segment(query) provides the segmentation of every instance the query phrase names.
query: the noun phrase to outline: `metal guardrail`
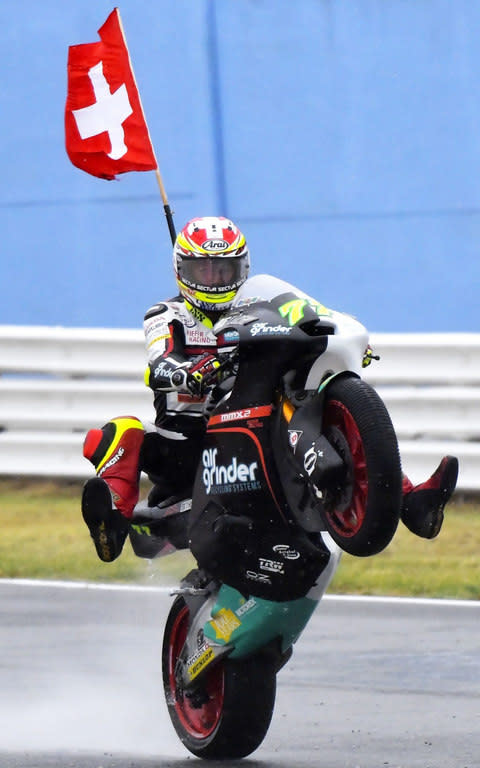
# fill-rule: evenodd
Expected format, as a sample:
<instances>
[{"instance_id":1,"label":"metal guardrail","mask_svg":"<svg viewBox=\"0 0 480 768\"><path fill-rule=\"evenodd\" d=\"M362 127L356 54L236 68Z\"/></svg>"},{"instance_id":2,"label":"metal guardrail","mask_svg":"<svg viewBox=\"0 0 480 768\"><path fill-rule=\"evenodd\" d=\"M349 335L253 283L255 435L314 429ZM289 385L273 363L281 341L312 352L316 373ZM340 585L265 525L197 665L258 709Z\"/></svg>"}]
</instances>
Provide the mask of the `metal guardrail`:
<instances>
[{"instance_id":1,"label":"metal guardrail","mask_svg":"<svg viewBox=\"0 0 480 768\"><path fill-rule=\"evenodd\" d=\"M443 384L456 385L480 385L480 334L468 333L422 333L388 334L372 333L369 340L382 361L377 366L372 363L365 376L376 386L382 384L393 384L397 386L411 383L417 386L429 384L439 385Z\"/></svg>"},{"instance_id":2,"label":"metal guardrail","mask_svg":"<svg viewBox=\"0 0 480 768\"><path fill-rule=\"evenodd\" d=\"M0 326L0 475L14 475L83 478L92 474L91 465L82 457L82 442L88 428L104 424L110 417L131 413L146 421L153 418L152 394L143 384L145 356L142 330L122 329L93 329L28 326ZM460 462L459 491L480 491L480 334L371 334L371 343L382 359L365 370L365 377L377 390L387 405L398 434L404 469L415 483L428 477L445 453L457 455Z\"/></svg>"}]
</instances>

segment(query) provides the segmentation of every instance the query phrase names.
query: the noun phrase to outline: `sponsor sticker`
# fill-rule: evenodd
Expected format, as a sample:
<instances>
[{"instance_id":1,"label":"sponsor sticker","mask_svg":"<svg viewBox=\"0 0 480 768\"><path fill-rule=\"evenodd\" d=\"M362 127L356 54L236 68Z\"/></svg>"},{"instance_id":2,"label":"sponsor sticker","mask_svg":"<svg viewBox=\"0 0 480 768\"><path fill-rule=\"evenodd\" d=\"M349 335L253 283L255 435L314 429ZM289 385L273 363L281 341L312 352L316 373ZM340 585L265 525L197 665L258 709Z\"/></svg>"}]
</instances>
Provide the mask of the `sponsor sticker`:
<instances>
[{"instance_id":1,"label":"sponsor sticker","mask_svg":"<svg viewBox=\"0 0 480 768\"><path fill-rule=\"evenodd\" d=\"M213 415L209 421L209 426L240 420L250 419L252 422L260 418L269 416L272 411L272 407L270 404L265 406L259 406Z\"/></svg>"},{"instance_id":2,"label":"sponsor sticker","mask_svg":"<svg viewBox=\"0 0 480 768\"><path fill-rule=\"evenodd\" d=\"M229 243L222 239L210 239L203 242L202 246L205 250L210 251L216 252L225 250L229 247Z\"/></svg>"},{"instance_id":3,"label":"sponsor sticker","mask_svg":"<svg viewBox=\"0 0 480 768\"><path fill-rule=\"evenodd\" d=\"M282 325L272 326L265 322L256 322L251 326L250 330L250 334L254 337L258 335L275 335L273 334L288 335L293 331L292 327L287 327Z\"/></svg>"},{"instance_id":4,"label":"sponsor sticker","mask_svg":"<svg viewBox=\"0 0 480 768\"><path fill-rule=\"evenodd\" d=\"M212 333L195 327L191 329L187 329L186 336L186 346L195 345L211 347L213 352L216 347L216 340Z\"/></svg>"},{"instance_id":5,"label":"sponsor sticker","mask_svg":"<svg viewBox=\"0 0 480 768\"><path fill-rule=\"evenodd\" d=\"M332 312L323 305L310 298L306 299L299 298L290 301L280 306L278 311L282 317L287 318L290 326L294 326L303 319L306 306L310 307L315 311L318 316L331 316Z\"/></svg>"},{"instance_id":6,"label":"sponsor sticker","mask_svg":"<svg viewBox=\"0 0 480 768\"><path fill-rule=\"evenodd\" d=\"M255 598L250 598L234 612L239 618L251 610L256 607L257 604Z\"/></svg>"},{"instance_id":7,"label":"sponsor sticker","mask_svg":"<svg viewBox=\"0 0 480 768\"><path fill-rule=\"evenodd\" d=\"M241 410L224 413L220 415L220 422L235 421L233 420L246 419L251 415L252 411L251 409L243 409Z\"/></svg>"},{"instance_id":8,"label":"sponsor sticker","mask_svg":"<svg viewBox=\"0 0 480 768\"><path fill-rule=\"evenodd\" d=\"M215 632L215 636L219 639L222 639L228 642L233 632L241 625L241 621L237 617L234 612L226 608L222 608L210 622Z\"/></svg>"},{"instance_id":9,"label":"sponsor sticker","mask_svg":"<svg viewBox=\"0 0 480 768\"><path fill-rule=\"evenodd\" d=\"M155 315L150 319L145 320L145 328L148 335L150 335L153 333L158 333L160 329L164 333L168 333L168 323L162 316Z\"/></svg>"},{"instance_id":10,"label":"sponsor sticker","mask_svg":"<svg viewBox=\"0 0 480 768\"><path fill-rule=\"evenodd\" d=\"M222 344L228 345L226 344L234 344L238 343L239 339L239 332L231 330L230 331L226 330L218 340L220 346Z\"/></svg>"},{"instance_id":11,"label":"sponsor sticker","mask_svg":"<svg viewBox=\"0 0 480 768\"><path fill-rule=\"evenodd\" d=\"M288 438L289 444L293 451L295 453L298 442L300 438L303 433L303 430L292 430L288 429Z\"/></svg>"},{"instance_id":12,"label":"sponsor sticker","mask_svg":"<svg viewBox=\"0 0 480 768\"><path fill-rule=\"evenodd\" d=\"M261 483L257 479L256 474L258 470L258 462L252 462L249 464L239 462L236 456L232 457L231 462L227 465L217 465L217 460L218 448L205 449L202 454L203 471L202 478L205 488L207 494L214 493L214 494L243 492L261 489Z\"/></svg>"},{"instance_id":13,"label":"sponsor sticker","mask_svg":"<svg viewBox=\"0 0 480 768\"><path fill-rule=\"evenodd\" d=\"M248 305L259 302L264 301L264 299L260 297L247 297L240 300L238 300L235 304L236 307L248 306Z\"/></svg>"},{"instance_id":14,"label":"sponsor sticker","mask_svg":"<svg viewBox=\"0 0 480 768\"><path fill-rule=\"evenodd\" d=\"M215 330L217 334L224 328L234 323L240 323L244 325L258 320L258 316L253 315L239 309L238 311L233 311L229 312L215 324Z\"/></svg>"},{"instance_id":15,"label":"sponsor sticker","mask_svg":"<svg viewBox=\"0 0 480 768\"><path fill-rule=\"evenodd\" d=\"M296 549L292 548L287 544L275 544L272 548L275 553L281 557L287 560L294 560L299 559L300 553Z\"/></svg>"},{"instance_id":16,"label":"sponsor sticker","mask_svg":"<svg viewBox=\"0 0 480 768\"><path fill-rule=\"evenodd\" d=\"M284 566L282 562L260 557L259 560L259 566L260 570L265 570L270 572L284 574Z\"/></svg>"},{"instance_id":17,"label":"sponsor sticker","mask_svg":"<svg viewBox=\"0 0 480 768\"><path fill-rule=\"evenodd\" d=\"M98 474L100 476L110 467L114 465L121 459L125 452L125 448L121 447L120 446L117 452L99 471Z\"/></svg>"},{"instance_id":18,"label":"sponsor sticker","mask_svg":"<svg viewBox=\"0 0 480 768\"><path fill-rule=\"evenodd\" d=\"M267 574L259 573L255 572L251 570L246 570L246 578L254 581L260 583L267 584L271 585L272 583L270 578Z\"/></svg>"},{"instance_id":19,"label":"sponsor sticker","mask_svg":"<svg viewBox=\"0 0 480 768\"><path fill-rule=\"evenodd\" d=\"M313 445L309 450L305 452L304 457L304 468L308 475L311 476L315 469L317 460L317 453Z\"/></svg>"},{"instance_id":20,"label":"sponsor sticker","mask_svg":"<svg viewBox=\"0 0 480 768\"><path fill-rule=\"evenodd\" d=\"M187 660L187 670L190 680L193 680L212 659L214 655L213 648L204 644L194 655Z\"/></svg>"},{"instance_id":21,"label":"sponsor sticker","mask_svg":"<svg viewBox=\"0 0 480 768\"><path fill-rule=\"evenodd\" d=\"M324 456L324 451L316 449L312 442L312 446L305 452L304 457L304 468L308 475L311 476L315 469L318 459L322 459Z\"/></svg>"},{"instance_id":22,"label":"sponsor sticker","mask_svg":"<svg viewBox=\"0 0 480 768\"><path fill-rule=\"evenodd\" d=\"M162 377L167 379L171 379L170 378L174 370L171 364L165 361L161 361L157 366L154 371L154 378Z\"/></svg>"}]
</instances>

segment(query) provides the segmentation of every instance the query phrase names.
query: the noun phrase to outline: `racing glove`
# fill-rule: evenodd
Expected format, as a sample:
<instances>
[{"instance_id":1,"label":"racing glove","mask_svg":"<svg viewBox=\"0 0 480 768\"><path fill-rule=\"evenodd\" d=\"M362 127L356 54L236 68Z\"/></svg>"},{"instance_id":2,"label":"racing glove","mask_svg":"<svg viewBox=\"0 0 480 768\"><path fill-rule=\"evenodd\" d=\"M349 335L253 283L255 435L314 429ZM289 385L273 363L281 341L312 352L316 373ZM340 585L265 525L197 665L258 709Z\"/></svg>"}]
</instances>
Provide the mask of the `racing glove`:
<instances>
[{"instance_id":1,"label":"racing glove","mask_svg":"<svg viewBox=\"0 0 480 768\"><path fill-rule=\"evenodd\" d=\"M202 396L208 387L216 384L217 378L215 374L217 369L220 368L220 362L214 355L206 354L194 358L190 367L179 369L172 374L171 379L173 385L179 389L183 389L190 392L193 396Z\"/></svg>"},{"instance_id":2,"label":"racing glove","mask_svg":"<svg viewBox=\"0 0 480 768\"><path fill-rule=\"evenodd\" d=\"M217 377L216 373L221 364L216 356L209 354L205 354L196 359L188 370L187 379L187 388L195 395L202 395L208 387L217 383Z\"/></svg>"}]
</instances>

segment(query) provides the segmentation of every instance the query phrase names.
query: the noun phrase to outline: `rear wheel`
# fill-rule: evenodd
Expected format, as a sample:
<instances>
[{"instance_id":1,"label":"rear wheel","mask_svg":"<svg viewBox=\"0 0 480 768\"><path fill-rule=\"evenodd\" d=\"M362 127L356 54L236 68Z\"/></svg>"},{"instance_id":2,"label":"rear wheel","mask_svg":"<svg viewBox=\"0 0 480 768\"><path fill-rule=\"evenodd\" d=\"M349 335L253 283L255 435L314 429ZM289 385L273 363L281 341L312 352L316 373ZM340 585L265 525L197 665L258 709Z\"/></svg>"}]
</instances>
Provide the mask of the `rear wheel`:
<instances>
[{"instance_id":1,"label":"rear wheel","mask_svg":"<svg viewBox=\"0 0 480 768\"><path fill-rule=\"evenodd\" d=\"M376 391L365 381L354 377L336 379L328 386L325 397L323 430L326 437L342 457L346 466L346 478L340 487L324 491L324 518L329 534L345 552L358 556L368 556L378 553L389 544L395 532L399 521L402 493L402 473L396 435L388 411Z\"/></svg>"},{"instance_id":2,"label":"rear wheel","mask_svg":"<svg viewBox=\"0 0 480 768\"><path fill-rule=\"evenodd\" d=\"M196 756L206 759L231 759L244 757L252 753L262 742L267 732L274 708L276 688L276 672L273 660L267 655L258 655L237 661L221 660L205 672L197 691L184 691L175 673L176 663L186 639L189 622L189 609L182 597L177 597L172 606L165 628L162 656L163 682L169 714L176 732L186 748Z\"/></svg>"}]
</instances>

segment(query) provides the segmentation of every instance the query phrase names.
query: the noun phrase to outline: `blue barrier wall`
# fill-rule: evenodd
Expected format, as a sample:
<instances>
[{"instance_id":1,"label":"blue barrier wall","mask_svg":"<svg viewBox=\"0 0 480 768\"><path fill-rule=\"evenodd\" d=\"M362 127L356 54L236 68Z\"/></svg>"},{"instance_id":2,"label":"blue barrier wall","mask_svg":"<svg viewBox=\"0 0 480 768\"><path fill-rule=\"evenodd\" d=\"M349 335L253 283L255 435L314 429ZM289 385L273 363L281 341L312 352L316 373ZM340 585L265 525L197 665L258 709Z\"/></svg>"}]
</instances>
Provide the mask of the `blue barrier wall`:
<instances>
[{"instance_id":1,"label":"blue barrier wall","mask_svg":"<svg viewBox=\"0 0 480 768\"><path fill-rule=\"evenodd\" d=\"M231 216L248 236L255 272L270 272L293 282L328 305L355 314L373 331L478 331L480 212L480 4L465 0L313 0L123 0L120 9L145 112L178 229L190 216L217 213ZM106 183L71 166L64 149L63 119L68 45L97 41L97 31L114 6L103 0L5 2L0 5L2 84L0 230L2 297L0 323L130 327L139 326L147 306L176 292L171 270L170 243L154 173L131 173Z\"/></svg>"}]
</instances>

